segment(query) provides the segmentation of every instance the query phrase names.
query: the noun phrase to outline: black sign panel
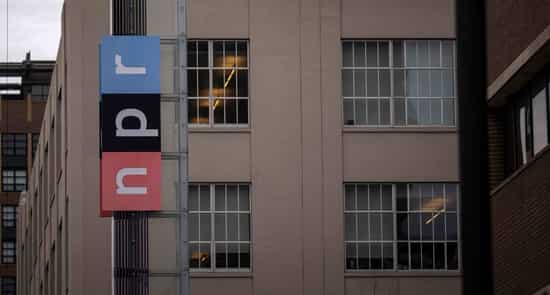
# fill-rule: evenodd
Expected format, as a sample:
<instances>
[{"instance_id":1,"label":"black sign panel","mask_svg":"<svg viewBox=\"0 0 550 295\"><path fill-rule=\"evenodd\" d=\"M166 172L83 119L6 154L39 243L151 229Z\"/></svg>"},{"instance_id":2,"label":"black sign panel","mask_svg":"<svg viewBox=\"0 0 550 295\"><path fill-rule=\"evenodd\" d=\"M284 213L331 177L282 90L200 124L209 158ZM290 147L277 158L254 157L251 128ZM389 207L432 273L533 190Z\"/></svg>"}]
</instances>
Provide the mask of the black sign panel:
<instances>
[{"instance_id":1,"label":"black sign panel","mask_svg":"<svg viewBox=\"0 0 550 295\"><path fill-rule=\"evenodd\" d=\"M160 151L160 94L105 94L102 96L101 109L101 144L103 152L153 152Z\"/></svg>"}]
</instances>

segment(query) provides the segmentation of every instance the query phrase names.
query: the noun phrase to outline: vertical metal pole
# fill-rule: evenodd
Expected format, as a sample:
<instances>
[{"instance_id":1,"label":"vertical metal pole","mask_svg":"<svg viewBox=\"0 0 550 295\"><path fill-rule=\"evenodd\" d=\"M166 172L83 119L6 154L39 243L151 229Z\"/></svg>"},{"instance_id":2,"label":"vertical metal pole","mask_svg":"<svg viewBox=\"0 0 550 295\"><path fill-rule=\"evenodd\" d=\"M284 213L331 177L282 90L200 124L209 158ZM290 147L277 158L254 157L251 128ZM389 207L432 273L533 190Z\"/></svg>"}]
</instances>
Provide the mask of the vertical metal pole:
<instances>
[{"instance_id":1,"label":"vertical metal pole","mask_svg":"<svg viewBox=\"0 0 550 295\"><path fill-rule=\"evenodd\" d=\"M180 194L180 291L180 295L188 295L190 291L189 281L188 220L188 125L187 98L188 91L187 82L187 22L187 5L186 0L177 0L177 21L178 29L177 42L178 50L179 98L179 116L180 130L179 134L180 152L179 170Z\"/></svg>"},{"instance_id":2,"label":"vertical metal pole","mask_svg":"<svg viewBox=\"0 0 550 295\"><path fill-rule=\"evenodd\" d=\"M462 218L462 246L463 294L493 294L492 260L491 241L491 222L488 175L488 125L487 111L488 107L486 93L487 86L486 77L486 68L487 60L485 30L486 32L485 11L485 1L475 0L456 0L457 56L457 82L459 117L459 132Z\"/></svg>"}]
</instances>

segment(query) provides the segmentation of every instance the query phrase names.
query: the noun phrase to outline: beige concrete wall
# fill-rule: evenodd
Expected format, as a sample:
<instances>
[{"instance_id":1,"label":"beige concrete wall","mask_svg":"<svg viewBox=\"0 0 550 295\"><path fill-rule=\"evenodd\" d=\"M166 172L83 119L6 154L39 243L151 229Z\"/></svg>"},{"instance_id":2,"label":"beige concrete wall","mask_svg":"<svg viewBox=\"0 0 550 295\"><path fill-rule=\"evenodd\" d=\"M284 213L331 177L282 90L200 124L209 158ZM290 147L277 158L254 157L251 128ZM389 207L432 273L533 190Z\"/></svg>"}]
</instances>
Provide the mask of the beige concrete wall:
<instances>
[{"instance_id":1,"label":"beige concrete wall","mask_svg":"<svg viewBox=\"0 0 550 295\"><path fill-rule=\"evenodd\" d=\"M344 180L348 182L365 181L365 179L372 181L396 182L411 181L459 181L458 156L458 137L455 132L443 133L436 132L432 133L393 133L360 133L350 132L343 135L344 163Z\"/></svg>"},{"instance_id":2,"label":"beige concrete wall","mask_svg":"<svg viewBox=\"0 0 550 295\"><path fill-rule=\"evenodd\" d=\"M454 0L341 0L342 6L342 38L454 38L455 34Z\"/></svg>"}]
</instances>

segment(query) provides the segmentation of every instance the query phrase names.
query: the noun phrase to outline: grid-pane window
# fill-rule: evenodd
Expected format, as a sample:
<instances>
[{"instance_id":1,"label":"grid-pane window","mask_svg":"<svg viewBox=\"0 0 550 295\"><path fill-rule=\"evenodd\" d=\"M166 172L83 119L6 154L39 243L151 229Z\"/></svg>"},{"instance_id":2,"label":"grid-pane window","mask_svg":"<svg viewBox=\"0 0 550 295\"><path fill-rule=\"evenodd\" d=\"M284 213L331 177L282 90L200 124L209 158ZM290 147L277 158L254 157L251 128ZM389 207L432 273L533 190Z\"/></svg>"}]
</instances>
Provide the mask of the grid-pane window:
<instances>
[{"instance_id":1,"label":"grid-pane window","mask_svg":"<svg viewBox=\"0 0 550 295\"><path fill-rule=\"evenodd\" d=\"M195 40L188 42L188 95L189 99L188 112L189 124L196 126L214 126L219 125L232 126L247 126L249 119L249 94L248 83L249 79L248 64L248 40L221 40L209 41Z\"/></svg>"},{"instance_id":2,"label":"grid-pane window","mask_svg":"<svg viewBox=\"0 0 550 295\"><path fill-rule=\"evenodd\" d=\"M342 94L344 101L344 126L455 126L455 93L454 40L387 40L383 41L369 40L343 40Z\"/></svg>"},{"instance_id":3,"label":"grid-pane window","mask_svg":"<svg viewBox=\"0 0 550 295\"><path fill-rule=\"evenodd\" d=\"M16 262L16 245L15 241L2 241L2 263L7 264L12 264Z\"/></svg>"},{"instance_id":4,"label":"grid-pane window","mask_svg":"<svg viewBox=\"0 0 550 295\"><path fill-rule=\"evenodd\" d=\"M376 184L358 183L360 184L345 184L345 229L346 269L350 271L361 270L382 270L413 271L418 270L451 271L459 269L458 199L458 185L451 183L428 183Z\"/></svg>"},{"instance_id":5,"label":"grid-pane window","mask_svg":"<svg viewBox=\"0 0 550 295\"><path fill-rule=\"evenodd\" d=\"M5 205L7 206L2 206L2 227L5 228L14 228L16 225L16 206L11 206Z\"/></svg>"},{"instance_id":6,"label":"grid-pane window","mask_svg":"<svg viewBox=\"0 0 550 295\"><path fill-rule=\"evenodd\" d=\"M49 91L49 85L32 85L31 88L31 94L32 100L39 101L46 101L48 97Z\"/></svg>"},{"instance_id":7,"label":"grid-pane window","mask_svg":"<svg viewBox=\"0 0 550 295\"><path fill-rule=\"evenodd\" d=\"M249 184L190 184L189 189L189 229L190 251L190 267L196 271L249 271L251 266L250 203Z\"/></svg>"},{"instance_id":8,"label":"grid-pane window","mask_svg":"<svg viewBox=\"0 0 550 295\"><path fill-rule=\"evenodd\" d=\"M14 277L1 277L1 295L15 295L16 293L16 278Z\"/></svg>"},{"instance_id":9,"label":"grid-pane window","mask_svg":"<svg viewBox=\"0 0 550 295\"><path fill-rule=\"evenodd\" d=\"M4 168L2 171L2 191L7 192L20 192L26 190L27 182L27 174L26 170L16 169L10 169Z\"/></svg>"}]
</instances>

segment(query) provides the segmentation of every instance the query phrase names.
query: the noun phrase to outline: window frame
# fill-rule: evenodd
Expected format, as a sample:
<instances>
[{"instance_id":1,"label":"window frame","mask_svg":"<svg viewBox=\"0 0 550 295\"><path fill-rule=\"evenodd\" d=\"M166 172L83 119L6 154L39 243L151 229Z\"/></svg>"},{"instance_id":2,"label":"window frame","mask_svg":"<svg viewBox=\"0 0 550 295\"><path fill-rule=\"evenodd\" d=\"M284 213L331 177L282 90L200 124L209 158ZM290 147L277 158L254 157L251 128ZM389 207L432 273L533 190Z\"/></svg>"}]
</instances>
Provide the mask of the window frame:
<instances>
[{"instance_id":1,"label":"window frame","mask_svg":"<svg viewBox=\"0 0 550 295\"><path fill-rule=\"evenodd\" d=\"M200 112L199 105L201 99L208 99L208 123L206 124L188 122L189 128L194 129L207 128L214 129L218 128L223 129L225 128L230 129L240 128L245 129L250 127L250 113L251 109L250 104L250 39L190 39L187 42L188 46L190 42L207 42L208 46L208 67L202 67L197 65L193 67L189 66L189 61L186 67L187 73L189 76L190 70L195 71L204 70L208 70L209 81L208 96L192 96L188 95L188 110L189 108L189 100L197 100L197 114ZM247 92L248 96L244 97L239 96L229 97L223 96L219 97L213 95L213 86L214 70L227 70L225 69L246 70L247 72ZM247 62L245 67L218 67L214 66L214 42L246 42L246 46ZM219 99L223 100L232 99L236 100L236 120L239 121L238 108L238 102L241 100L247 100L247 124L237 123L215 123L214 114L214 102ZM197 75L197 94L199 94L199 78ZM224 109L224 122L226 114L224 107Z\"/></svg>"},{"instance_id":2,"label":"window frame","mask_svg":"<svg viewBox=\"0 0 550 295\"><path fill-rule=\"evenodd\" d=\"M340 96L342 101L342 127L345 129L396 128L394 129L433 128L441 129L446 128L452 128L456 129L458 125L458 118L456 80L456 70L457 66L456 53L456 40L451 38L427 39L367 39L347 38L341 40L341 63L340 68L342 79ZM452 97L447 97L443 95L436 97L423 97L419 96L411 97L407 96L407 91L406 74L407 70L435 70L433 69L446 70L451 70L452 78ZM360 96L344 96L344 70L351 70L352 74L352 87L355 92L355 83L354 72L359 69L365 70L365 86L368 90L367 70L388 70L390 75L390 92L388 97L383 96L369 97L366 92L364 97ZM379 65L375 67L368 66L365 58L365 66L361 67L351 66L344 66L344 43L349 42L352 44L352 59L354 59L355 42L364 42L365 46L365 56L369 55L366 46L368 42L388 42L388 64L385 68ZM424 41L428 42L428 48L430 41L439 41L439 57L440 67L435 67L431 66L425 67L407 65L407 41L412 42ZM441 124L422 124L410 125L408 122L409 118L408 111L408 99L413 99L418 101L423 99L429 101L436 100L440 100ZM364 99L366 105L369 100L378 100L378 118L379 124L368 124L368 110L365 109L365 124L356 124L357 120L356 103L357 99ZM443 67L443 49L445 41L452 42L452 65L449 67ZM398 125L395 118L395 100L404 100L404 124ZM396 96L395 91L395 81L394 72L401 69L403 73L403 96ZM402 66L396 66L394 58L394 43L402 42L403 57ZM389 100L389 124L381 124L381 100ZM453 111L453 124L449 125L445 124L445 107L444 102L452 99ZM351 125L346 123L345 106L346 101L352 101L354 124ZM377 43L377 58L378 64L380 57L380 47ZM378 85L380 87L380 72L377 73ZM443 92L443 79L441 79L442 87L441 92ZM419 108L417 103L417 113ZM431 83L431 76L429 80Z\"/></svg>"},{"instance_id":3,"label":"window frame","mask_svg":"<svg viewBox=\"0 0 550 295\"><path fill-rule=\"evenodd\" d=\"M550 144L550 67L540 72L519 91L513 96L510 110L512 123L513 144L511 146L513 151L513 170L517 170L526 165L535 158L538 154L543 152ZM545 94L546 114L546 145L542 147L539 151L535 152L534 113L534 100L541 91ZM525 139L521 133L521 119L520 112L523 107L525 110ZM522 140L525 140L526 158L523 158L523 147Z\"/></svg>"},{"instance_id":4,"label":"window frame","mask_svg":"<svg viewBox=\"0 0 550 295\"><path fill-rule=\"evenodd\" d=\"M344 269L345 273L390 273L395 272L404 274L419 273L458 273L462 271L462 267L461 258L462 254L461 231L461 225L460 184L456 182L345 182L343 186L343 209L344 225L343 223L344 235L343 243L344 251ZM431 240L412 240L409 222L407 232L408 240L400 240L398 236L398 215L416 213L420 214L429 213L434 213L434 211L410 210L410 185L437 185L443 185L444 193L444 201L445 207L447 202L445 185L454 185L456 188L456 211L450 212L456 214L456 220L457 240L447 240L446 223L445 224L445 240L436 240L434 236ZM371 243L370 240L364 241L359 241L359 216L355 220L355 233L357 240L347 240L346 235L347 231L345 218L346 214L373 213L383 212L387 213L391 212L392 216L393 228L392 253L393 267L384 269L383 264L380 269L365 268L361 269L357 263L357 268L348 268L347 259L348 259L347 246L349 244ZM437 243L456 243L457 247L457 269L448 269L447 245L445 246L444 251L445 268L441 269L437 269L434 262L433 268L429 269L419 268L412 268L411 255L411 243L430 243L434 245ZM382 209L383 203L382 186L387 185L392 185L392 211L382 210L359 210L357 206L357 185L366 185L368 191L371 184L380 186L380 205ZM407 189L407 211L400 211L397 207L397 185L406 185ZM408 247L408 269L399 269L398 243L407 243ZM351 210L346 209L346 189L348 185L354 186L355 190L355 209ZM358 262L359 257L358 248L355 248L355 256ZM368 215L369 219L368 231L370 236L370 215ZM435 228L433 228L431 233L435 233ZM379 243L390 243L387 241L383 241ZM432 251L435 257L435 247ZM378 241L371 241L374 243L378 243ZM380 256L383 257L382 251ZM420 254L422 258L422 252Z\"/></svg>"},{"instance_id":5,"label":"window frame","mask_svg":"<svg viewBox=\"0 0 550 295\"><path fill-rule=\"evenodd\" d=\"M1 260L2 264L15 264L16 262L16 241L10 240L2 240L2 255ZM7 256L6 251L13 251L13 255L8 255ZM13 247L6 247L6 243L7 245L9 242L9 245L13 245Z\"/></svg>"},{"instance_id":6,"label":"window frame","mask_svg":"<svg viewBox=\"0 0 550 295\"><path fill-rule=\"evenodd\" d=\"M1 295L15 295L17 291L17 281L16 277L10 276L4 276L0 278L1 279L0 286L1 291ZM6 290L8 286L13 290ZM9 286L8 284L7 282L9 282Z\"/></svg>"},{"instance_id":7,"label":"window frame","mask_svg":"<svg viewBox=\"0 0 550 295\"><path fill-rule=\"evenodd\" d=\"M210 240L201 240L196 241L189 239L189 245L200 244L209 244L210 256L210 267L189 267L190 271L196 273L252 273L253 248L252 237L252 195L251 184L246 182L224 183L200 183L190 183L190 186L196 186L200 195L201 186L207 186L209 190L209 210L201 210L200 206L197 210L191 210L189 205L189 215L194 214L200 215L205 214L209 214L210 228ZM217 214L248 214L248 226L249 230L248 235L248 241L237 240L233 241L229 240L219 241L216 238L215 218ZM249 263L249 268L239 267L234 268L228 267L216 267L217 254L216 249L217 244L241 244L248 245ZM227 186L232 185L237 185L237 200L240 201L240 186L246 186L248 189L248 211L240 209L239 203L237 203L237 210L216 210L215 196L216 186L225 185L225 197L227 203ZM240 219L238 216L237 226L238 236L240 229ZM227 237L227 216L225 216L225 234ZM198 229L199 239L200 239L200 220L196 223L199 225ZM191 249L189 250L189 263L191 266ZM200 196L196 203L200 205ZM239 255L242 253L239 249Z\"/></svg>"},{"instance_id":8,"label":"window frame","mask_svg":"<svg viewBox=\"0 0 550 295\"><path fill-rule=\"evenodd\" d=\"M16 228L17 218L17 206L13 205L2 205L2 228L5 229L11 229ZM5 217L9 215L7 214L13 214L13 218L9 219ZM7 222L11 222L14 224L12 225L6 225ZM11 212L6 212L10 209L14 210Z\"/></svg>"}]
</instances>

